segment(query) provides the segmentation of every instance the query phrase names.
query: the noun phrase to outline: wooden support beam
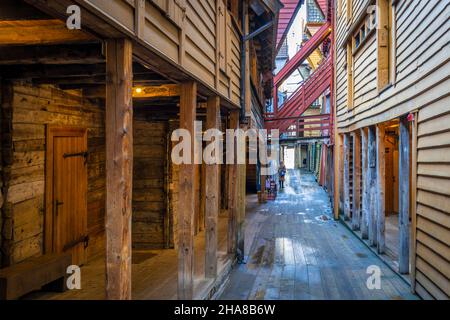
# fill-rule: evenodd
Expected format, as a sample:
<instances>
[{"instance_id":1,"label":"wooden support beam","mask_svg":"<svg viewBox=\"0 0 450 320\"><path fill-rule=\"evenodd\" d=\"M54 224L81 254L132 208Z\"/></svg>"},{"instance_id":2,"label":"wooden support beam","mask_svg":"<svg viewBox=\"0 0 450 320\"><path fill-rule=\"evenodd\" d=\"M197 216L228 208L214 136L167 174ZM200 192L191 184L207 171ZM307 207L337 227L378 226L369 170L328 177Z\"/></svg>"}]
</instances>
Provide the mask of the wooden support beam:
<instances>
[{"instance_id":1,"label":"wooden support beam","mask_svg":"<svg viewBox=\"0 0 450 320\"><path fill-rule=\"evenodd\" d=\"M238 198L238 186L237 181L238 171L238 167L236 159L236 152L237 148L236 143L236 138L234 138L234 152L235 158L233 159L234 163L232 164L226 164L229 168L228 173L228 186L229 190L228 195L228 230L227 245L228 253L232 254L236 254L237 234L237 230ZM239 109L230 111L228 128L230 129L237 130L239 127Z\"/></svg>"},{"instance_id":2,"label":"wooden support beam","mask_svg":"<svg viewBox=\"0 0 450 320\"><path fill-rule=\"evenodd\" d=\"M417 162L418 152L417 148L418 142L418 112L417 110L411 113L413 117L413 121L411 125L411 200L411 231L410 264L411 268L410 269L411 290L412 294L416 292L416 269L417 255L416 257L417 249Z\"/></svg>"},{"instance_id":3,"label":"wooden support beam","mask_svg":"<svg viewBox=\"0 0 450 320\"><path fill-rule=\"evenodd\" d=\"M399 249L399 272L403 274L409 273L410 221L410 144L410 136L409 123L406 117L402 117L400 120L399 137L399 171L398 175L399 183L399 236L400 240Z\"/></svg>"},{"instance_id":4,"label":"wooden support beam","mask_svg":"<svg viewBox=\"0 0 450 320\"><path fill-rule=\"evenodd\" d=\"M377 207L377 185L376 181L377 171L377 160L376 137L375 126L369 126L368 129L368 167L367 174L369 193L369 205L368 226L369 224L368 233L369 243L372 247L377 245L377 221L376 217Z\"/></svg>"},{"instance_id":5,"label":"wooden support beam","mask_svg":"<svg viewBox=\"0 0 450 320\"><path fill-rule=\"evenodd\" d=\"M135 0L135 33L138 38L142 38L145 28L145 0Z\"/></svg>"},{"instance_id":6,"label":"wooden support beam","mask_svg":"<svg viewBox=\"0 0 450 320\"><path fill-rule=\"evenodd\" d=\"M195 207L195 198L196 196L194 187L195 171L196 166L193 162L194 156L193 150L191 150L191 163L187 164L180 164L179 169L179 176L178 217L178 299L189 300L193 299L194 251L194 229ZM191 144L193 149L195 136L194 127L194 122L196 119L197 93L197 84L194 82L186 82L181 85L180 96L180 129L184 129L189 131L191 135Z\"/></svg>"},{"instance_id":7,"label":"wooden support beam","mask_svg":"<svg viewBox=\"0 0 450 320\"><path fill-rule=\"evenodd\" d=\"M339 213L340 195L342 191L340 182L342 179L341 169L342 161L340 160L341 154L340 150L341 150L342 140L340 135L337 134L337 130L335 128L334 132L335 138L335 144L333 148L334 165L334 169L333 194L333 213L334 219L339 220Z\"/></svg>"},{"instance_id":8,"label":"wooden support beam","mask_svg":"<svg viewBox=\"0 0 450 320\"><path fill-rule=\"evenodd\" d=\"M0 45L9 45L58 44L66 44L72 42L80 42L95 41L95 38L80 30L68 30L65 22L57 19L45 20L0 21Z\"/></svg>"},{"instance_id":9,"label":"wooden support beam","mask_svg":"<svg viewBox=\"0 0 450 320\"><path fill-rule=\"evenodd\" d=\"M41 78L46 79L55 78L55 81L62 81L77 77L90 77L101 76L100 80L105 82L106 67L104 63L100 64L84 64L52 65L42 65L38 64L34 65L15 65L1 66L0 71L3 77L9 79L28 79Z\"/></svg>"},{"instance_id":10,"label":"wooden support beam","mask_svg":"<svg viewBox=\"0 0 450 320\"><path fill-rule=\"evenodd\" d=\"M343 162L344 168L343 178L344 198L344 216L345 220L350 220L351 216L350 197L350 140L351 138L349 134L345 133L343 137L344 143L344 164Z\"/></svg>"},{"instance_id":11,"label":"wooden support beam","mask_svg":"<svg viewBox=\"0 0 450 320\"><path fill-rule=\"evenodd\" d=\"M244 229L245 221L245 217L246 195L246 164L239 164L238 167L238 203L237 226L236 232L237 244L237 255L238 261L244 261L245 227ZM242 124L240 129L245 132L247 129L247 124ZM248 146L245 146L247 153Z\"/></svg>"},{"instance_id":12,"label":"wooden support beam","mask_svg":"<svg viewBox=\"0 0 450 320\"><path fill-rule=\"evenodd\" d=\"M83 44L64 44L52 46L53 45L8 46L7 50L0 50L0 65L29 64L35 65L38 64L49 64L53 65L64 64L95 64L104 62L105 58L102 53L102 45L99 43L87 43Z\"/></svg>"},{"instance_id":13,"label":"wooden support beam","mask_svg":"<svg viewBox=\"0 0 450 320\"><path fill-rule=\"evenodd\" d=\"M215 278L217 275L217 266L218 228L218 223L220 192L219 193L220 186L219 182L220 176L220 164L205 164L206 185L205 186L206 195L205 204L205 234L206 238L205 247L205 277L210 278ZM218 96L215 96L208 98L207 107L207 120L206 118L207 129L216 129L220 130L221 126L220 105L220 100Z\"/></svg>"},{"instance_id":14,"label":"wooden support beam","mask_svg":"<svg viewBox=\"0 0 450 320\"><path fill-rule=\"evenodd\" d=\"M361 173L362 173L361 177L362 181L362 204L361 221L360 225L361 235L363 239L368 239L368 225L370 210L369 212L370 204L370 192L369 190L370 182L368 178L368 138L366 129L362 128L360 131L361 139L361 144L362 162L361 166L362 168Z\"/></svg>"},{"instance_id":15,"label":"wooden support beam","mask_svg":"<svg viewBox=\"0 0 450 320\"><path fill-rule=\"evenodd\" d=\"M166 97L173 97L180 96L180 85L176 84L164 84L166 85L152 86L135 86L133 89L133 98L145 98Z\"/></svg>"},{"instance_id":16,"label":"wooden support beam","mask_svg":"<svg viewBox=\"0 0 450 320\"><path fill-rule=\"evenodd\" d=\"M2 0L0 3L0 21L36 20L36 19L41 20L50 19L50 17L32 6L21 1L13 0Z\"/></svg>"},{"instance_id":17,"label":"wooden support beam","mask_svg":"<svg viewBox=\"0 0 450 320\"><path fill-rule=\"evenodd\" d=\"M352 230L360 230L361 216L361 203L360 199L361 195L361 138L358 132L352 133L353 139L353 192L352 190L353 201Z\"/></svg>"},{"instance_id":18,"label":"wooden support beam","mask_svg":"<svg viewBox=\"0 0 450 320\"><path fill-rule=\"evenodd\" d=\"M377 154L377 208L376 212L377 224L377 247L378 253L385 253L385 191L386 193L385 186L385 130L384 125L378 124L376 127L376 141L377 146L376 150Z\"/></svg>"},{"instance_id":19,"label":"wooden support beam","mask_svg":"<svg viewBox=\"0 0 450 320\"><path fill-rule=\"evenodd\" d=\"M132 193L133 138L132 121L133 116L132 103L132 44L128 39L107 40L107 74L106 97L106 119L105 123L106 137L106 212L105 221L106 243L106 299L131 299L131 227Z\"/></svg>"}]
</instances>

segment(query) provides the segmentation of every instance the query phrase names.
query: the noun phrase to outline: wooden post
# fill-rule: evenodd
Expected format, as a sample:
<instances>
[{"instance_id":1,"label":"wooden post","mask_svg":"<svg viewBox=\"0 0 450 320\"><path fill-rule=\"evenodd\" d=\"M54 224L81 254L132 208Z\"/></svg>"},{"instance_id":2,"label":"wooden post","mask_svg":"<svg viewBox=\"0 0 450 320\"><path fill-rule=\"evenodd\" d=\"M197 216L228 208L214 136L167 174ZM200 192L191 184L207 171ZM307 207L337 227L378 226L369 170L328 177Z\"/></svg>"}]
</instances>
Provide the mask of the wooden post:
<instances>
[{"instance_id":1,"label":"wooden post","mask_svg":"<svg viewBox=\"0 0 450 320\"><path fill-rule=\"evenodd\" d=\"M343 190L340 188L340 183L342 176L340 172L340 168L342 163L340 160L340 156L341 138L337 133L337 129L335 127L335 144L333 148L334 166L334 170L333 193L333 199L334 201L333 205L334 215L334 219L339 219L340 192Z\"/></svg>"},{"instance_id":2,"label":"wooden post","mask_svg":"<svg viewBox=\"0 0 450 320\"><path fill-rule=\"evenodd\" d=\"M368 239L368 217L370 213L369 211L370 201L370 194L369 190L370 182L368 179L368 147L367 142L368 144L368 139L366 130L363 127L360 131L361 137L361 141L362 151L361 149L362 157L362 168L361 173L362 173L361 177L362 181L362 207L360 228L362 237L364 239Z\"/></svg>"},{"instance_id":3,"label":"wooden post","mask_svg":"<svg viewBox=\"0 0 450 320\"><path fill-rule=\"evenodd\" d=\"M385 249L385 130L384 125L380 124L376 126L377 153L377 245L378 253L384 253Z\"/></svg>"},{"instance_id":4,"label":"wooden post","mask_svg":"<svg viewBox=\"0 0 450 320\"><path fill-rule=\"evenodd\" d=\"M219 182L220 177L219 164L205 164L205 185L206 198L205 201L205 249L205 277L210 278L215 278L217 275L217 263L218 231L219 201L220 197L219 192L220 187ZM208 98L207 107L207 117L206 121L207 129L216 129L220 130L221 125L220 108L220 99L217 95L212 97Z\"/></svg>"},{"instance_id":5,"label":"wooden post","mask_svg":"<svg viewBox=\"0 0 450 320\"><path fill-rule=\"evenodd\" d=\"M350 171L349 172L350 164L350 137L348 133L345 133L343 139L344 137L344 164L343 162L344 168L343 180L344 198L344 214L345 220L349 220L351 216L350 209L350 181L349 177Z\"/></svg>"},{"instance_id":6,"label":"wooden post","mask_svg":"<svg viewBox=\"0 0 450 320\"><path fill-rule=\"evenodd\" d=\"M399 272L403 274L409 273L409 257L410 235L410 223L409 219L410 205L410 140L409 123L406 117L402 117L400 120L399 145L399 172L398 176L399 180L399 236L400 240L399 249Z\"/></svg>"},{"instance_id":7,"label":"wooden post","mask_svg":"<svg viewBox=\"0 0 450 320\"><path fill-rule=\"evenodd\" d=\"M236 233L237 241L237 253L238 261L244 260L244 242L245 230L244 226L245 222L245 215L246 193L246 164L238 164L238 195L239 193L238 200L238 204L237 227ZM241 129L245 132L247 129L247 125L241 125ZM248 147L246 142L245 151L247 151Z\"/></svg>"},{"instance_id":8,"label":"wooden post","mask_svg":"<svg viewBox=\"0 0 450 320\"><path fill-rule=\"evenodd\" d=\"M376 198L377 194L376 183L377 168L376 145L376 135L374 126L370 126L368 129L368 164L367 177L369 193L369 198L368 233L369 242L371 246L376 246L377 242L377 237L376 208Z\"/></svg>"},{"instance_id":9,"label":"wooden post","mask_svg":"<svg viewBox=\"0 0 450 320\"><path fill-rule=\"evenodd\" d=\"M266 176L262 174L260 174L260 179L261 183L260 187L261 197L261 203L265 203L266 201ZM262 171L262 165L261 163L261 167L260 171Z\"/></svg>"},{"instance_id":10,"label":"wooden post","mask_svg":"<svg viewBox=\"0 0 450 320\"><path fill-rule=\"evenodd\" d=\"M360 159L361 153L361 137L356 131L353 135L353 193L352 191L353 199L353 204L352 227L353 230L360 230L360 222L361 212L360 208L361 202L360 203L361 190L361 157Z\"/></svg>"},{"instance_id":11,"label":"wooden post","mask_svg":"<svg viewBox=\"0 0 450 320\"><path fill-rule=\"evenodd\" d=\"M228 177L228 186L229 190L228 195L228 230L227 245L228 253L233 254L237 253L236 252L237 232L236 233L237 224L238 186L237 182L238 168L236 157L236 138L234 138L234 155L233 164L226 164L229 168ZM239 110L231 110L229 117L229 129L237 130L239 127Z\"/></svg>"},{"instance_id":12,"label":"wooden post","mask_svg":"<svg viewBox=\"0 0 450 320\"><path fill-rule=\"evenodd\" d=\"M133 138L132 121L133 117L132 102L132 43L127 39L107 40L106 53L106 70L107 74L106 91L106 118L105 122L106 138L106 209L105 222L106 244L106 298L111 300L126 299L131 299L131 233L133 158Z\"/></svg>"},{"instance_id":13,"label":"wooden post","mask_svg":"<svg viewBox=\"0 0 450 320\"><path fill-rule=\"evenodd\" d=\"M191 164L180 164L179 169L179 184L178 215L178 278L178 299L189 300L193 299L193 277L194 271L193 267L194 259L194 229L195 207L195 198L196 196L194 188L195 173L194 154L193 150L195 134L194 129L194 122L196 119L196 105L197 85L194 81L181 84L180 103L180 129L185 129L189 131L191 135Z\"/></svg>"},{"instance_id":14,"label":"wooden post","mask_svg":"<svg viewBox=\"0 0 450 320\"><path fill-rule=\"evenodd\" d=\"M417 244L416 240L417 236L417 172L417 164L418 152L417 148L418 140L418 112L417 110L411 113L414 119L411 126L411 194L411 235L410 258L410 263L411 267L410 270L411 290L412 294L416 292L416 260Z\"/></svg>"}]
</instances>

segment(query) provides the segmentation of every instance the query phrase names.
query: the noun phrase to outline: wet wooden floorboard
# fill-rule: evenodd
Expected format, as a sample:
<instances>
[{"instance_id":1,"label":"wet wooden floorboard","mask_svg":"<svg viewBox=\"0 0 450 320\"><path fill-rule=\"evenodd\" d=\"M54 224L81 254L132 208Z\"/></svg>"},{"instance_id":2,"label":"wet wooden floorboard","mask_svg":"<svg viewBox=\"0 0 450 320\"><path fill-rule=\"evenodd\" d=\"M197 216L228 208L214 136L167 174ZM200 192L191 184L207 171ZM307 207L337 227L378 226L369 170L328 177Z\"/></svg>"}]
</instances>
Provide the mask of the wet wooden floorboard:
<instances>
[{"instance_id":1,"label":"wet wooden floorboard","mask_svg":"<svg viewBox=\"0 0 450 320\"><path fill-rule=\"evenodd\" d=\"M253 196L249 198L251 205L247 209L245 254L247 263L235 267L220 299L290 299L418 299L410 291L409 286L360 241L353 233L340 223L332 220L329 199L325 191L316 183L313 175L305 172L289 170L285 190L279 193L277 199L262 205L255 205ZM369 290L365 284L369 275L365 272L370 265L376 265L382 270L381 289Z\"/></svg>"}]
</instances>

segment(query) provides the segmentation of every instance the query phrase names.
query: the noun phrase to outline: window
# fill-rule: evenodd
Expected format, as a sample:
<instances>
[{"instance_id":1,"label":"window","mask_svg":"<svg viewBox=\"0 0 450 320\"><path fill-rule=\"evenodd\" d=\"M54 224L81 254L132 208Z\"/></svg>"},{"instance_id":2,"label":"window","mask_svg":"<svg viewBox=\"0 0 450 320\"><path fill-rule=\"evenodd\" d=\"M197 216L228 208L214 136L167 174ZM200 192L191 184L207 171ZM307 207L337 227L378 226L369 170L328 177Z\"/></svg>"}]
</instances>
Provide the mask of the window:
<instances>
[{"instance_id":1,"label":"window","mask_svg":"<svg viewBox=\"0 0 450 320\"><path fill-rule=\"evenodd\" d=\"M364 21L353 36L354 40L354 45L353 49L355 50L359 48L361 45L365 43L368 38L372 35L372 31L374 30L375 26L376 25L372 24L370 20L372 19L371 16L367 16L364 20Z\"/></svg>"},{"instance_id":2,"label":"window","mask_svg":"<svg viewBox=\"0 0 450 320\"><path fill-rule=\"evenodd\" d=\"M355 37L355 48L358 48L359 47L361 42L360 33L358 32Z\"/></svg>"}]
</instances>

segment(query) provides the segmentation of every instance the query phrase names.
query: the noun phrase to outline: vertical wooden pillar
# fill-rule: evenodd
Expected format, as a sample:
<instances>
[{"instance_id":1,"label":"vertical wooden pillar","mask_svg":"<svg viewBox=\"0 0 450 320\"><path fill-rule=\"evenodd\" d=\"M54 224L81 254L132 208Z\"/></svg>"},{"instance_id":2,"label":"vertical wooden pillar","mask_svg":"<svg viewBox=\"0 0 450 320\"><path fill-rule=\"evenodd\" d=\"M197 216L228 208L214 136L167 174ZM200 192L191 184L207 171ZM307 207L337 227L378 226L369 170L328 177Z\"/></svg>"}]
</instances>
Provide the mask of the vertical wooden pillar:
<instances>
[{"instance_id":1,"label":"vertical wooden pillar","mask_svg":"<svg viewBox=\"0 0 450 320\"><path fill-rule=\"evenodd\" d=\"M195 201L196 196L194 187L195 173L194 155L193 150L195 134L194 129L194 122L196 119L196 104L197 86L195 82L188 82L181 85L180 100L180 129L185 129L189 131L191 135L191 159L191 163L187 164L180 164L179 169L179 178L178 217L178 299L185 299L189 300L193 298L193 277L194 271L193 267L194 259L194 235Z\"/></svg>"},{"instance_id":2,"label":"vertical wooden pillar","mask_svg":"<svg viewBox=\"0 0 450 320\"><path fill-rule=\"evenodd\" d=\"M416 292L416 269L417 255L416 257L417 249L417 182L417 164L418 152L417 148L418 140L418 112L417 110L413 112L412 111L411 116L413 116L413 121L411 125L411 200L411 208L410 206L411 214L411 235L410 258L410 270L411 290L412 294Z\"/></svg>"},{"instance_id":3,"label":"vertical wooden pillar","mask_svg":"<svg viewBox=\"0 0 450 320\"><path fill-rule=\"evenodd\" d=\"M385 249L385 129L383 125L379 124L376 128L377 152L377 245L378 253L384 253Z\"/></svg>"},{"instance_id":4,"label":"vertical wooden pillar","mask_svg":"<svg viewBox=\"0 0 450 320\"><path fill-rule=\"evenodd\" d=\"M334 202L333 205L334 215L334 219L339 219L339 212L340 196L341 191L342 193L342 189L340 186L340 182L342 178L342 174L341 174L340 170L342 163L340 160L341 152L340 153L341 143L341 137L337 134L337 130L335 127L335 144L333 148L334 165L334 169L333 192L333 198Z\"/></svg>"},{"instance_id":5,"label":"vertical wooden pillar","mask_svg":"<svg viewBox=\"0 0 450 320\"><path fill-rule=\"evenodd\" d=\"M369 211L370 199L370 194L369 190L370 182L368 179L368 139L366 130L363 127L360 131L361 137L361 144L362 162L361 166L362 168L361 172L362 186L362 203L361 220L360 225L361 235L363 239L368 239L368 217L370 213Z\"/></svg>"},{"instance_id":6,"label":"vertical wooden pillar","mask_svg":"<svg viewBox=\"0 0 450 320\"><path fill-rule=\"evenodd\" d=\"M410 140L409 123L406 117L402 117L400 120L399 145L399 172L398 176L399 180L399 235L400 239L399 250L399 272L403 274L409 273L409 257L410 235L410 222L409 218L410 206Z\"/></svg>"},{"instance_id":7,"label":"vertical wooden pillar","mask_svg":"<svg viewBox=\"0 0 450 320\"><path fill-rule=\"evenodd\" d=\"M239 193L238 200L238 204L237 227L236 233L237 241L237 253L238 261L244 260L244 238L245 232L244 228L245 218L246 191L246 164L238 164L238 195ZM244 132L247 130L247 125L242 125L241 128ZM248 146L246 142L245 151L243 152L247 152Z\"/></svg>"},{"instance_id":8,"label":"vertical wooden pillar","mask_svg":"<svg viewBox=\"0 0 450 320\"><path fill-rule=\"evenodd\" d=\"M205 240L205 277L210 278L215 278L217 275L217 260L218 232L219 201L220 197L219 192L220 187L219 182L220 177L219 164L205 164L205 191L206 195L205 204ZM207 129L216 129L220 130L221 125L220 108L220 100L218 96L213 96L208 99L207 106L207 117L206 121Z\"/></svg>"},{"instance_id":9,"label":"vertical wooden pillar","mask_svg":"<svg viewBox=\"0 0 450 320\"><path fill-rule=\"evenodd\" d=\"M349 177L350 173L350 136L347 132L343 137L344 141L344 164L343 162L344 168L343 178L344 204L344 214L345 220L349 220L351 215L350 212L350 181Z\"/></svg>"},{"instance_id":10,"label":"vertical wooden pillar","mask_svg":"<svg viewBox=\"0 0 450 320\"><path fill-rule=\"evenodd\" d=\"M206 216L206 164L203 162L199 170L201 174L200 181L200 198L199 219L199 231L203 231L205 229L206 223L205 224Z\"/></svg>"},{"instance_id":11,"label":"vertical wooden pillar","mask_svg":"<svg viewBox=\"0 0 450 320\"><path fill-rule=\"evenodd\" d=\"M376 134L374 125L373 126L368 127L368 163L367 178L369 194L369 198L368 233L369 242L371 246L376 246L377 242L377 221L376 217L377 207L376 199L377 195L376 177L377 173L377 163L376 140Z\"/></svg>"},{"instance_id":12,"label":"vertical wooden pillar","mask_svg":"<svg viewBox=\"0 0 450 320\"><path fill-rule=\"evenodd\" d=\"M229 190L228 195L228 228L227 247L228 253L232 254L236 253L237 232L236 231L237 226L238 202L238 183L237 185L238 168L236 156L236 151L237 149L236 144L237 142L235 137L234 140L234 155L233 164L226 164L229 168L228 175L228 186ZM231 110L229 117L229 129L237 130L239 127L239 110Z\"/></svg>"},{"instance_id":13,"label":"vertical wooden pillar","mask_svg":"<svg viewBox=\"0 0 450 320\"><path fill-rule=\"evenodd\" d=\"M106 118L105 122L106 138L106 209L105 222L106 244L106 298L111 300L124 299L131 299L131 230L132 196L133 135L132 124L133 115L132 104L132 43L127 39L107 40L106 55L106 70L107 74L106 93Z\"/></svg>"},{"instance_id":14,"label":"vertical wooden pillar","mask_svg":"<svg viewBox=\"0 0 450 320\"><path fill-rule=\"evenodd\" d=\"M352 193L353 197L353 204L352 227L353 230L359 230L360 228L361 212L360 208L361 202L360 203L361 189L361 138L358 132L354 132L353 135L353 189Z\"/></svg>"},{"instance_id":15,"label":"vertical wooden pillar","mask_svg":"<svg viewBox=\"0 0 450 320\"><path fill-rule=\"evenodd\" d=\"M261 187L260 192L261 190L261 202L264 203L265 203L266 199L266 176L262 174L260 174ZM262 164L261 167L260 171L262 171Z\"/></svg>"}]
</instances>

